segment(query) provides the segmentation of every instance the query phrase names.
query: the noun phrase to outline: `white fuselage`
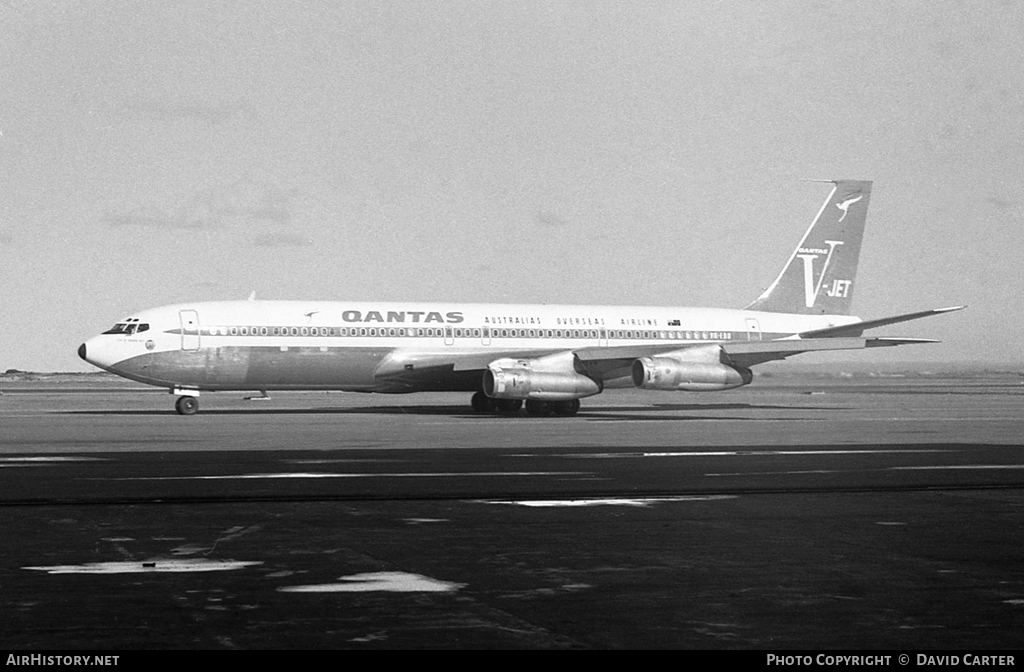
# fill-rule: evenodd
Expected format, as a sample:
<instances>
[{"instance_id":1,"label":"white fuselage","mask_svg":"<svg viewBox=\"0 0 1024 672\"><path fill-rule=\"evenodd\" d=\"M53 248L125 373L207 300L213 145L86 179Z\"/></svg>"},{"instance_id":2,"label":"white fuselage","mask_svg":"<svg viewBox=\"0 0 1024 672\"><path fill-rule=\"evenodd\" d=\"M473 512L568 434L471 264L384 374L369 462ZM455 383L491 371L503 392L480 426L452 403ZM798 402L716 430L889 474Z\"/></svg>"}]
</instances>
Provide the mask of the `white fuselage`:
<instances>
[{"instance_id":1,"label":"white fuselage","mask_svg":"<svg viewBox=\"0 0 1024 672\"><path fill-rule=\"evenodd\" d=\"M142 311L118 323L117 328L88 340L79 351L88 362L133 380L174 389L213 390L328 389L382 392L480 389L480 376L489 361L510 357L538 357L588 347L608 347L650 344L689 347L699 344L776 339L811 330L858 322L853 316L787 314L727 309L663 307L287 301L230 301L172 305ZM420 367L420 361L442 361L449 354L474 365ZM396 363L408 362L409 375L401 375ZM623 381L605 380L610 387Z\"/></svg>"}]
</instances>

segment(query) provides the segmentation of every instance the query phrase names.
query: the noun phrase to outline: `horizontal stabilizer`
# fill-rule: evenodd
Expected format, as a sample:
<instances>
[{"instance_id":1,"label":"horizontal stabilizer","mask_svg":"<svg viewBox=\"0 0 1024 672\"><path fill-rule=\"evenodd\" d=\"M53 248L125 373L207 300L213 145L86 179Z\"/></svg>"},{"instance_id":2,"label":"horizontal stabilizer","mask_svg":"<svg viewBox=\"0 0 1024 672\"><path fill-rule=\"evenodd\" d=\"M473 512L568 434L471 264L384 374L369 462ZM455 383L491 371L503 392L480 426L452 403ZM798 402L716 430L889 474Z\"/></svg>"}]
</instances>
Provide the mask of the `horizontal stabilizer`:
<instances>
[{"instance_id":1,"label":"horizontal stabilizer","mask_svg":"<svg viewBox=\"0 0 1024 672\"><path fill-rule=\"evenodd\" d=\"M831 337L833 338L795 339L783 339L771 341L761 341L730 343L723 343L722 347L728 357L737 365L749 367L769 361L780 360L795 355L810 352L866 349L868 348L935 343L939 341L929 339L866 337Z\"/></svg>"},{"instance_id":2,"label":"horizontal stabilizer","mask_svg":"<svg viewBox=\"0 0 1024 672\"><path fill-rule=\"evenodd\" d=\"M808 331L799 334L799 338L831 338L853 336L860 336L864 330L918 319L934 315L963 310L967 306L955 306L942 308L859 322L851 324Z\"/></svg>"}]
</instances>

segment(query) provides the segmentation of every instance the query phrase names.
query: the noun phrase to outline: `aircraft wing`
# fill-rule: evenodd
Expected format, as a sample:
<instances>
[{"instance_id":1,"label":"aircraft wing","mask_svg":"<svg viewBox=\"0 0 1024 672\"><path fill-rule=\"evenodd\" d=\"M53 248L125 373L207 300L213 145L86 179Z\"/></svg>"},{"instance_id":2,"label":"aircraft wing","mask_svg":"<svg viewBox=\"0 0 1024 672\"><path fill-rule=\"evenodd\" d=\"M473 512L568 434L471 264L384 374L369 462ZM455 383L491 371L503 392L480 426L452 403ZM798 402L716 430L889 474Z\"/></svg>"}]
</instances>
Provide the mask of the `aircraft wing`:
<instances>
[{"instance_id":1,"label":"aircraft wing","mask_svg":"<svg viewBox=\"0 0 1024 672\"><path fill-rule=\"evenodd\" d=\"M725 342L717 344L731 363L747 368L768 361L784 359L791 356L808 352L850 350L939 342L931 339L862 337L797 338L761 341ZM677 344L582 348L574 351L576 356L587 369L596 373L627 367L637 358L663 355L695 347L705 347L716 344Z\"/></svg>"},{"instance_id":2,"label":"aircraft wing","mask_svg":"<svg viewBox=\"0 0 1024 672\"><path fill-rule=\"evenodd\" d=\"M965 305L911 313L804 332L787 338L763 341L736 341L719 343L724 362L747 368L767 361L780 360L805 352L851 350L938 342L930 339L862 337L865 330L963 309ZM484 370L493 361L504 358L534 359L567 351L558 347L549 351L527 350L498 350L490 349L453 351L447 348L431 351L415 350L391 352L378 366L375 373L376 379L391 381L399 388L419 385L455 375L464 375ZM639 358L663 355L697 347L706 347L713 344L696 344L688 342L667 342L620 346L595 346L572 349L575 359L592 374L620 376L627 375L632 362Z\"/></svg>"}]
</instances>

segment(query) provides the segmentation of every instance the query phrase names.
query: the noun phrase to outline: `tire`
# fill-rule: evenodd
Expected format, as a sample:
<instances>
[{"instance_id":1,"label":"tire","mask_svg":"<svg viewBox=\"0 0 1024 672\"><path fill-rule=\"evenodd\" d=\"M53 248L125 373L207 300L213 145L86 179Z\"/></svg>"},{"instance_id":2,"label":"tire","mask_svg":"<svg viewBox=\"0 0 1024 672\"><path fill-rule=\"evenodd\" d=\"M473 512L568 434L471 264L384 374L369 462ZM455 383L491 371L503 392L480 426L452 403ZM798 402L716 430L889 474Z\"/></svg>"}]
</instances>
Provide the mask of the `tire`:
<instances>
[{"instance_id":1,"label":"tire","mask_svg":"<svg viewBox=\"0 0 1024 672\"><path fill-rule=\"evenodd\" d=\"M473 410L480 413L492 413L495 409L495 400L488 397L482 392L477 392L472 396L471 403Z\"/></svg>"},{"instance_id":2,"label":"tire","mask_svg":"<svg viewBox=\"0 0 1024 672\"><path fill-rule=\"evenodd\" d=\"M519 412L523 404L523 400L519 399L496 399L495 402L496 407L499 413L506 415L513 415Z\"/></svg>"},{"instance_id":3,"label":"tire","mask_svg":"<svg viewBox=\"0 0 1024 672\"><path fill-rule=\"evenodd\" d=\"M180 396L175 403L175 409L179 415L188 416L196 414L199 406L198 400L196 397L188 396Z\"/></svg>"},{"instance_id":4,"label":"tire","mask_svg":"<svg viewBox=\"0 0 1024 672\"><path fill-rule=\"evenodd\" d=\"M551 408L552 404L550 402L530 399L525 402L526 411L529 415L543 417L549 416L551 413Z\"/></svg>"},{"instance_id":5,"label":"tire","mask_svg":"<svg viewBox=\"0 0 1024 672\"><path fill-rule=\"evenodd\" d=\"M580 402L577 398L572 400L562 401L552 403L552 410L556 416L565 417L571 417L576 415L580 407Z\"/></svg>"}]
</instances>

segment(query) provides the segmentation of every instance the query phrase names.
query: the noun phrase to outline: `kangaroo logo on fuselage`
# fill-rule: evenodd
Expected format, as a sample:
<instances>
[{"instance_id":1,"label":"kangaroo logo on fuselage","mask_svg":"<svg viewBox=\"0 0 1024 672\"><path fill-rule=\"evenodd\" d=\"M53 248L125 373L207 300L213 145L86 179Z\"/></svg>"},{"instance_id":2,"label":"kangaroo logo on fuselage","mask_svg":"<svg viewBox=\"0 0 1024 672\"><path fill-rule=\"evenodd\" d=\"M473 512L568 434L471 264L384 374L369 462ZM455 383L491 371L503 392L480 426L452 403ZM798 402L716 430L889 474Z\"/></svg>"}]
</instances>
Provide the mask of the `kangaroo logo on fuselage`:
<instances>
[{"instance_id":1,"label":"kangaroo logo on fuselage","mask_svg":"<svg viewBox=\"0 0 1024 672\"><path fill-rule=\"evenodd\" d=\"M853 198L852 198L837 204L836 207L844 212L839 221L842 222L848 214L848 210L850 206L863 198L863 193Z\"/></svg>"}]
</instances>

